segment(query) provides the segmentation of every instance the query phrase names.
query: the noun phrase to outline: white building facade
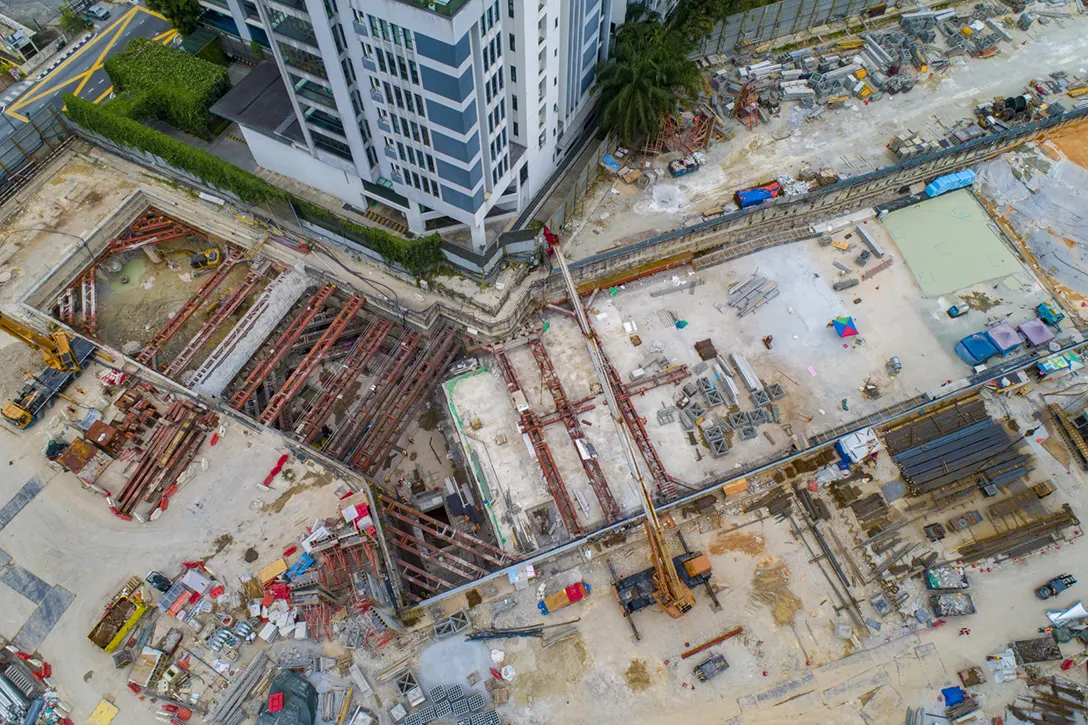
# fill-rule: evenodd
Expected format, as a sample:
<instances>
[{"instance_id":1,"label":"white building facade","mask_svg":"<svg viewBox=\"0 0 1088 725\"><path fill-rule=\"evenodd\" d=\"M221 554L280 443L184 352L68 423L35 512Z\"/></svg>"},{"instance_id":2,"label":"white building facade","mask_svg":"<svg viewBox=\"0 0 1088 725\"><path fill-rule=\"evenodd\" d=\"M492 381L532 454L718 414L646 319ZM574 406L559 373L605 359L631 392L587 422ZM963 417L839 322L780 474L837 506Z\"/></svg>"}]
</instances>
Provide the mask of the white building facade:
<instances>
[{"instance_id":1,"label":"white building facade","mask_svg":"<svg viewBox=\"0 0 1088 725\"><path fill-rule=\"evenodd\" d=\"M374 200L403 212L411 233L423 234L434 228L468 228L475 254L486 250L485 219L520 211L549 180L592 118L592 90L597 62L607 57L613 7L619 0L215 0L242 24L254 9L269 45L286 92L281 119L273 107L237 119L258 165L322 190L359 209ZM233 91L243 94L248 77Z\"/></svg>"}]
</instances>

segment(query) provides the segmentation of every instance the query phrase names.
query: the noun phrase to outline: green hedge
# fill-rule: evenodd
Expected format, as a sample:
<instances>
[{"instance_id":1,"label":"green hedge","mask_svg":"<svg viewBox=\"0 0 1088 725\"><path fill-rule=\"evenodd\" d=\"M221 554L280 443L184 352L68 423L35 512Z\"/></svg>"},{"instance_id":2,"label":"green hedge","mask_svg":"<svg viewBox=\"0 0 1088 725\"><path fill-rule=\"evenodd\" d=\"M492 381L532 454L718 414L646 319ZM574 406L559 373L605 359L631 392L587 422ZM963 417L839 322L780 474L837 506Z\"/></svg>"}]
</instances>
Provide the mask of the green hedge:
<instances>
[{"instance_id":1,"label":"green hedge","mask_svg":"<svg viewBox=\"0 0 1088 725\"><path fill-rule=\"evenodd\" d=\"M213 117L208 109L230 89L230 81L225 68L177 49L167 47L144 37L139 37L130 42L122 53L117 54L106 61L105 68L119 96L131 99L121 103L118 110L138 121L154 116L167 122L174 127L200 137L207 138ZM146 115L133 115L139 111Z\"/></svg>"},{"instance_id":2,"label":"green hedge","mask_svg":"<svg viewBox=\"0 0 1088 725\"><path fill-rule=\"evenodd\" d=\"M353 240L381 255L387 262L398 264L415 276L421 276L445 260L440 248L441 238L436 234L413 240L406 240L383 230L357 224L311 202L304 200L210 154L152 129L126 116L113 113L108 106L97 105L69 94L65 96L66 114L72 121L87 130L105 137L119 144L158 156L172 166L198 177L210 185L233 193L244 201L255 203L285 201L293 205L299 217Z\"/></svg>"}]
</instances>

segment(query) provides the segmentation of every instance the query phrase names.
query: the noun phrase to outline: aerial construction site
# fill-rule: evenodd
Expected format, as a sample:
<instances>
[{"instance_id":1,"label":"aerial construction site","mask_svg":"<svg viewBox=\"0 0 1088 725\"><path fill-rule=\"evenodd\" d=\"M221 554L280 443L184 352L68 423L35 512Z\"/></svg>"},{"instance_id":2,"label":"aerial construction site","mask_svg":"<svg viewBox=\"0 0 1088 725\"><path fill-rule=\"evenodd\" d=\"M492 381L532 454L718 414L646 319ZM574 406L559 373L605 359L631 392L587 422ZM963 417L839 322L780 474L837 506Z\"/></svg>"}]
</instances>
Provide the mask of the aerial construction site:
<instances>
[{"instance_id":1,"label":"aerial construction site","mask_svg":"<svg viewBox=\"0 0 1088 725\"><path fill-rule=\"evenodd\" d=\"M532 261L512 259L487 280L440 272L421 280L354 254L329 234L266 224L229 200L74 134L0 205L0 378L7 471L0 498L0 722L433 723L673 722L744 723L1084 723L1088 704L1082 515L1088 502L1088 392L1083 378L1087 291L1080 250L1088 238L1079 200L1088 178L1081 4L1035 4L1025 10L987 4L911 10L846 33L699 57L712 92L698 109L682 109L639 149L608 146L584 199L545 210ZM973 29L938 52L931 38L948 27ZM890 65L928 66L906 82Z\"/></svg>"}]
</instances>

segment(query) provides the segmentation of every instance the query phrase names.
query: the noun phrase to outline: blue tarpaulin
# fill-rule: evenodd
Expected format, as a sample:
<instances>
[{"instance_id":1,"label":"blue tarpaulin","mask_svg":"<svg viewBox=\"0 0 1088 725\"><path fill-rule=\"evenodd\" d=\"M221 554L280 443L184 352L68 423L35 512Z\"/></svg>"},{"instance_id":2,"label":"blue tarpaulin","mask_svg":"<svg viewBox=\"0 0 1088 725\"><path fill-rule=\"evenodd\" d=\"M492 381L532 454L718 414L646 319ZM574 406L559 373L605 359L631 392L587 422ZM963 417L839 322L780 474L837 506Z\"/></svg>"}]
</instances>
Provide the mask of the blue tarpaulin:
<instances>
[{"instance_id":1,"label":"blue tarpaulin","mask_svg":"<svg viewBox=\"0 0 1088 725\"><path fill-rule=\"evenodd\" d=\"M941 693L944 698L946 707L952 707L964 701L965 693L961 687L953 686L941 690Z\"/></svg>"},{"instance_id":2,"label":"blue tarpaulin","mask_svg":"<svg viewBox=\"0 0 1088 725\"><path fill-rule=\"evenodd\" d=\"M970 186L974 183L976 176L975 172L969 169L949 174L939 177L925 187L925 193L927 197L932 198L939 195L953 190Z\"/></svg>"},{"instance_id":3,"label":"blue tarpaulin","mask_svg":"<svg viewBox=\"0 0 1088 725\"><path fill-rule=\"evenodd\" d=\"M621 168L621 165L617 159L610 154L604 154L602 159L601 164L614 173L618 173Z\"/></svg>"},{"instance_id":4,"label":"blue tarpaulin","mask_svg":"<svg viewBox=\"0 0 1088 725\"><path fill-rule=\"evenodd\" d=\"M955 347L956 354L966 363L973 366L980 364L994 356L1000 354L999 350L985 333L976 333L962 339Z\"/></svg>"},{"instance_id":5,"label":"blue tarpaulin","mask_svg":"<svg viewBox=\"0 0 1088 725\"><path fill-rule=\"evenodd\" d=\"M773 198L773 194L770 190L762 188L754 188L745 190L737 191L735 195L739 206L743 209L760 204L769 199Z\"/></svg>"}]
</instances>

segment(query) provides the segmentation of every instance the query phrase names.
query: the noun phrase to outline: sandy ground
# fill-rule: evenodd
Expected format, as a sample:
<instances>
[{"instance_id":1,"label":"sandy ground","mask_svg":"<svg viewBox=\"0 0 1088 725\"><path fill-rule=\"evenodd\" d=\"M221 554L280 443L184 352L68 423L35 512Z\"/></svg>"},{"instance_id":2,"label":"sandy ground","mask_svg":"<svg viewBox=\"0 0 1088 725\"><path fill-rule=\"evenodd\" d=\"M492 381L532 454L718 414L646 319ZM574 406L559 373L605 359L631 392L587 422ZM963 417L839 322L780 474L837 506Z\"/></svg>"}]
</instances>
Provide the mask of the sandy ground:
<instances>
[{"instance_id":1,"label":"sandy ground","mask_svg":"<svg viewBox=\"0 0 1088 725\"><path fill-rule=\"evenodd\" d=\"M1001 42L999 56L983 60L954 59L951 71L938 77L922 78L912 93L885 97L867 106L853 100L842 110L825 112L819 119L801 124L790 118L795 104L783 103L780 117L751 131L734 120L728 121L738 132L733 140L713 145L707 152L708 164L696 173L673 181L663 167L675 157L665 154L657 164L660 180L644 192L617 179L601 181L592 197L585 200L583 214L571 223L572 235L563 248L572 261L701 220L701 214L723 208L731 209L734 190L767 179L775 173L797 174L805 164L817 168L829 166L850 177L895 162L885 147L893 135L909 130L928 138L938 138L959 119L969 117L976 103L1015 93L1033 77L1062 69L1075 76L1085 71L1081 46L1086 20L1078 17L1045 26L1036 23L1027 34L1012 28L1013 43ZM775 139L792 128L789 138Z\"/></svg>"},{"instance_id":2,"label":"sandy ground","mask_svg":"<svg viewBox=\"0 0 1088 725\"><path fill-rule=\"evenodd\" d=\"M519 593L503 581L483 587L484 602L469 611L476 627L509 627L537 623L554 624L578 618L579 636L545 649L535 638L484 642L518 673L510 683L511 704L499 708L500 714L516 724L620 722L653 723L676 719L742 725L761 723L902 723L907 706L941 713L940 689L958 683L957 671L985 664L985 657L1003 650L1011 640L1036 637L1047 607L1034 596L1032 589L1056 573L1086 574L1080 538L1020 561L968 568L968 576L978 613L935 629L909 629L914 617L893 612L882 618L866 600L878 590L850 573L856 565L863 575L870 569L853 544L860 531L850 512L832 508L832 528L849 553L832 544L852 584L850 594L861 602L862 615L881 625L878 632L853 628L853 640L835 638L833 626L850 620L836 610L834 597L816 562L786 524L748 514L720 499L716 514L702 518L675 513L668 520L681 529L690 546L710 554L722 610L714 612L704 589L696 590L697 607L678 621L653 608L634 615L643 639L636 641L610 594L606 557L622 577L645 566L644 538L637 530L602 547L572 553L541 568L542 578ZM464 684L469 673L489 666L481 644L445 641L425 648L415 667L424 686ZM1083 471L1068 469L1032 438L1035 469L1025 484L1051 478L1058 491L1044 502L1051 511L1067 500L1079 512L1088 502L1088 478ZM948 557L961 544L992 534L1000 523L987 521L935 545L924 541L921 526L994 503L977 495L960 506L913 522L903 529L905 542L921 542L918 553L931 550ZM1048 395L1071 384L1068 379L1031 387L1028 396L996 399L987 406L998 421L1013 419L1020 430L1036 425L1032 416ZM581 578L593 589L588 599L541 620L535 608L537 597ZM976 687L987 722L1025 689L1022 681ZM710 683L698 683L691 669L716 652L725 656L731 668ZM868 494L899 475L885 454L868 473L873 480L855 482ZM685 660L680 653L739 625L745 634ZM909 594L908 609L919 605L925 592L915 577L899 584ZM755 577L781 564L787 575L773 587ZM892 505L894 517L916 517L905 508L917 500L902 499ZM517 606L495 615L493 605L512 598ZM1055 603L1066 607L1079 597L1074 589ZM447 613L467 604L456 597L443 604ZM1044 673L1057 673L1056 662L1041 666ZM1066 657L1077 653L1077 646L1064 645ZM969 637L958 636L961 625L972 629Z\"/></svg>"},{"instance_id":3,"label":"sandy ground","mask_svg":"<svg viewBox=\"0 0 1088 725\"><path fill-rule=\"evenodd\" d=\"M76 597L38 649L53 666L62 697L73 706L72 719L82 723L105 695L115 699L122 712L113 722L122 725L150 722L155 715L124 687L127 670L115 670L109 656L98 650L85 638L110 597L130 576L142 576L153 569L174 573L182 561L203 558L227 582L236 583L240 576L276 558L314 518L335 512L334 477L291 460L287 465L298 475L294 486L278 478L269 492L256 488L282 452L277 435L255 433L230 425L222 442L214 448L206 445L198 454L192 474L161 519L149 524L123 521L110 515L103 499L82 489L74 475L53 470L40 454L49 436L60 432L69 421L60 404L45 419L24 432L0 425L0 463L7 473L0 482L0 507L33 478L45 486L0 532L0 550L49 585L60 585ZM100 171L79 156L66 158L62 170L22 195L17 216L6 221L0 259L13 278L0 288L0 309L12 313L16 300L79 242L59 234L12 232L33 225L84 235L110 215L134 187L123 178L100 184ZM41 364L39 356L5 335L0 341L0 394L6 400L16 392L23 378L18 369L37 370ZM0 587L0 636L12 639L37 605L5 586ZM80 404L100 406L103 402L95 377L101 369L89 368L69 392ZM120 463L105 472L103 485L121 481ZM250 547L258 553L255 563L246 563L242 557Z\"/></svg>"}]
</instances>

